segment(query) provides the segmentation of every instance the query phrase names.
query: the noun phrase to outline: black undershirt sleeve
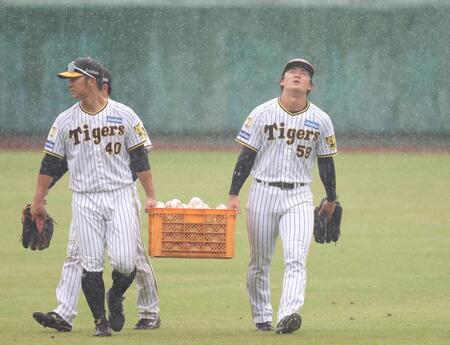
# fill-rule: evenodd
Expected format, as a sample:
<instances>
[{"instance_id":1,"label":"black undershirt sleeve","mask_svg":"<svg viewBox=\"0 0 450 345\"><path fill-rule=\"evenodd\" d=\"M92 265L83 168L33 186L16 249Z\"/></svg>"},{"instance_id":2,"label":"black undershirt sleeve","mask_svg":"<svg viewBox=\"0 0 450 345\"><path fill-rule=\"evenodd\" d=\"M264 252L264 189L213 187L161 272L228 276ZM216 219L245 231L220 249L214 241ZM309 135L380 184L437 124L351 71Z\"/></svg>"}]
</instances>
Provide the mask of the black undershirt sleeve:
<instances>
[{"instance_id":1,"label":"black undershirt sleeve","mask_svg":"<svg viewBox=\"0 0 450 345\"><path fill-rule=\"evenodd\" d=\"M229 193L231 195L238 195L240 190L250 173L254 163L257 153L257 152L249 148L244 146L242 149L237 161L233 174L231 186Z\"/></svg>"},{"instance_id":2,"label":"black undershirt sleeve","mask_svg":"<svg viewBox=\"0 0 450 345\"><path fill-rule=\"evenodd\" d=\"M56 175L52 175L53 179L49 187L50 188L52 188L61 177L68 171L67 159L65 156L64 158L60 164L58 170L54 172L55 174Z\"/></svg>"},{"instance_id":3,"label":"black undershirt sleeve","mask_svg":"<svg viewBox=\"0 0 450 345\"><path fill-rule=\"evenodd\" d=\"M334 162L333 157L325 157L321 158L318 158L318 162L319 174L325 189L327 197L325 198L329 201L335 201L337 197L336 194L336 176Z\"/></svg>"},{"instance_id":4,"label":"black undershirt sleeve","mask_svg":"<svg viewBox=\"0 0 450 345\"><path fill-rule=\"evenodd\" d=\"M67 160L63 159L57 157L46 153L42 159L39 174L49 176L53 178L50 188L62 177L67 170Z\"/></svg>"},{"instance_id":5,"label":"black undershirt sleeve","mask_svg":"<svg viewBox=\"0 0 450 345\"><path fill-rule=\"evenodd\" d=\"M134 174L145 171L150 170L150 166L149 164L147 152L144 146L139 146L129 152L130 160L130 168L133 174Z\"/></svg>"}]
</instances>

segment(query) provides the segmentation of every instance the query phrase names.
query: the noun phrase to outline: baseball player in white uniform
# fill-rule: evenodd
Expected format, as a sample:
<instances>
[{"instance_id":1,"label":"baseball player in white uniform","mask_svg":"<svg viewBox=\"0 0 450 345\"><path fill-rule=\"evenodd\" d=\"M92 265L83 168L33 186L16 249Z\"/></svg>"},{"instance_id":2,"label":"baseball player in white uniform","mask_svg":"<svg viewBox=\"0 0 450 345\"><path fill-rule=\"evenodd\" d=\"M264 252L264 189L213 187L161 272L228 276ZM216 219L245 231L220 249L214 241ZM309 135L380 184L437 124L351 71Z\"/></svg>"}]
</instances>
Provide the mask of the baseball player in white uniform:
<instances>
[{"instance_id":1,"label":"baseball player in white uniform","mask_svg":"<svg viewBox=\"0 0 450 345\"><path fill-rule=\"evenodd\" d=\"M272 331L272 308L270 296L269 269L277 238L281 236L285 266L282 294L278 311L277 334L292 333L300 328L301 322L299 311L304 302L306 278L306 260L312 236L314 219L313 196L310 189L312 168L317 157L320 176L325 188L327 197L320 211L321 215L325 212L330 219L334 211L336 196L335 168L332 156L337 153L335 136L333 126L329 116L306 98L313 88L314 66L304 59L295 59L288 62L284 68L280 82L282 92L280 97L271 100L255 108L247 118L236 139L243 147L236 164L233 175L228 206L233 209L240 209L238 194L250 172L253 177L247 207L247 224L251 255L248 269L247 286L252 314L257 330Z\"/></svg>"},{"instance_id":2,"label":"baseball player in white uniform","mask_svg":"<svg viewBox=\"0 0 450 345\"><path fill-rule=\"evenodd\" d=\"M62 332L71 331L74 318L76 318L79 294L81 286L82 268L80 262L78 242L76 240L75 233L72 225L70 228L67 255L62 269L61 278L56 291L58 306L52 311L47 313L39 312L34 312L33 315L36 321L45 327L50 327ZM139 319L134 328L139 330L144 329L152 329L159 328L161 322L159 316L159 299L156 280L153 269L148 259L141 235L140 230L137 234L137 240L136 283L138 290L138 299ZM103 67L103 79L102 92L104 97L109 98L111 91L111 86L112 82L111 75L107 69ZM60 170L53 178L50 188L67 172L67 159L65 158ZM151 148L152 144L149 137L144 145L148 152ZM140 206L137 189L135 184L135 191L136 203ZM133 174L133 179L136 180L135 174Z\"/></svg>"},{"instance_id":3,"label":"baseball player in white uniform","mask_svg":"<svg viewBox=\"0 0 450 345\"><path fill-rule=\"evenodd\" d=\"M136 273L137 234L140 230L139 210L131 170L136 173L146 194L146 210L156 205L155 195L147 153L144 147L148 137L140 119L132 109L118 102L105 98L102 94L103 73L101 64L90 58L79 58L69 64L66 71L59 73L58 77L68 79L69 90L72 96L80 101L59 115L50 130L44 150L45 155L42 161L35 194L31 207L32 216L36 217L44 212L45 197L56 171L60 169L64 157L67 157L68 169L70 173L70 188L73 192L72 207L72 226L79 249L81 265L83 269L81 283L83 291L94 318L95 326L95 336L111 336L111 329L118 331L122 329L124 323L123 304L123 295L133 281ZM105 304L105 289L102 275L103 271L103 255L106 248L113 270L112 275L113 285L108 291L107 296L109 311L109 321L106 317Z\"/></svg>"}]
</instances>

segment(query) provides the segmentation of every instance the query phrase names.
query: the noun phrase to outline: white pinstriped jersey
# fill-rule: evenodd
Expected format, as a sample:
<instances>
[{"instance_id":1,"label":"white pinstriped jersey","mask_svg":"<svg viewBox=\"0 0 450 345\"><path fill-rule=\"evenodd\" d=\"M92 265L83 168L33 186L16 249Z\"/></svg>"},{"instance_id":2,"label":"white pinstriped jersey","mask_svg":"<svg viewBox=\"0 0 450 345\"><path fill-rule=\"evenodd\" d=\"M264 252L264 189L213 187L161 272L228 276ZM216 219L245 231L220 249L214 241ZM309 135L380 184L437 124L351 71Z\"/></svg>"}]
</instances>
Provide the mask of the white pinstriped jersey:
<instances>
[{"instance_id":1,"label":"white pinstriped jersey","mask_svg":"<svg viewBox=\"0 0 450 345\"><path fill-rule=\"evenodd\" d=\"M95 114L90 114L83 110L79 102L59 115L55 121L50 131L43 152L62 158L66 155L70 174L70 189L76 192L95 192L115 190L134 183L129 166L129 151L143 145L147 148L152 144L141 121L131 108L108 98L106 106Z\"/></svg>"},{"instance_id":2,"label":"white pinstriped jersey","mask_svg":"<svg viewBox=\"0 0 450 345\"><path fill-rule=\"evenodd\" d=\"M331 156L337 154L336 142L333 125L329 116L314 104L308 102L306 109L297 113L291 113L280 104L279 98L275 98L257 107L252 111L243 125L237 137L236 141L258 152L251 173L254 178L267 182L310 183L312 178L311 174L316 157Z\"/></svg>"}]
</instances>

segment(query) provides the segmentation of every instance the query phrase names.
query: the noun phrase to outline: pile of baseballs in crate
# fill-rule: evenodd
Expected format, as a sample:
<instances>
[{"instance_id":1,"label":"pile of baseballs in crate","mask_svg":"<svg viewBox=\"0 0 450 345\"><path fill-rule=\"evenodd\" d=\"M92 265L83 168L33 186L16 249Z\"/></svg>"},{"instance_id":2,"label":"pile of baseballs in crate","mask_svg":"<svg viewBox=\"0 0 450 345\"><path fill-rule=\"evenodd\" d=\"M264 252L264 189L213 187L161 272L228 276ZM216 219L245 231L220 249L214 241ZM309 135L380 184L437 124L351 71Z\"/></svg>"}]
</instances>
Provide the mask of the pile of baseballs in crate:
<instances>
[{"instance_id":1,"label":"pile of baseballs in crate","mask_svg":"<svg viewBox=\"0 0 450 345\"><path fill-rule=\"evenodd\" d=\"M194 197L190 199L190 201L186 204L187 203L183 203L178 199L173 199L166 201L168 202L157 201L156 209L157 208L180 208L203 209L211 209L211 207L201 199L198 197ZM227 209L228 207L224 204L221 204L217 205L216 209Z\"/></svg>"}]
</instances>

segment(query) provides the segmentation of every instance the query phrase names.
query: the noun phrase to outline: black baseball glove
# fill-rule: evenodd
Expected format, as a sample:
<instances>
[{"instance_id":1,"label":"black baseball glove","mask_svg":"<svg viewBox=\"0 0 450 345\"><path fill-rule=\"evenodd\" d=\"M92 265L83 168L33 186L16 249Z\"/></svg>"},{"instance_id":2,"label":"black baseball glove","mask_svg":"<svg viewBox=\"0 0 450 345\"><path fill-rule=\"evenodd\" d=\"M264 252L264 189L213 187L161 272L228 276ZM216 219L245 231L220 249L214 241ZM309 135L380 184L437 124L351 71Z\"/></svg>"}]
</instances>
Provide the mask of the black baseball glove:
<instances>
[{"instance_id":1,"label":"black baseball glove","mask_svg":"<svg viewBox=\"0 0 450 345\"><path fill-rule=\"evenodd\" d=\"M337 242L340 236L340 228L343 210L343 209L339 201L335 201L336 205L335 210L331 218L331 221L328 221L327 215L325 213L321 216L319 216L319 212L322 206L326 199L324 198L319 205L314 211L314 230L313 232L316 243L324 243Z\"/></svg>"},{"instance_id":2,"label":"black baseball glove","mask_svg":"<svg viewBox=\"0 0 450 345\"><path fill-rule=\"evenodd\" d=\"M33 222L30 211L31 205L29 204L22 210L22 234L21 238L22 244L24 248L29 248L32 250L42 250L49 247L52 237L54 229L54 221L45 211L45 214L37 217Z\"/></svg>"}]
</instances>

